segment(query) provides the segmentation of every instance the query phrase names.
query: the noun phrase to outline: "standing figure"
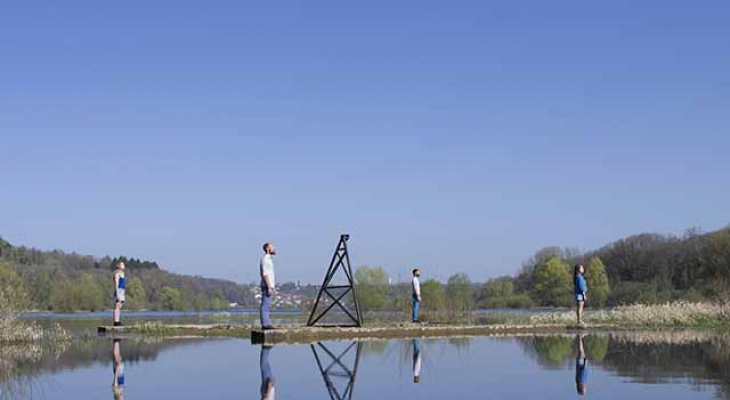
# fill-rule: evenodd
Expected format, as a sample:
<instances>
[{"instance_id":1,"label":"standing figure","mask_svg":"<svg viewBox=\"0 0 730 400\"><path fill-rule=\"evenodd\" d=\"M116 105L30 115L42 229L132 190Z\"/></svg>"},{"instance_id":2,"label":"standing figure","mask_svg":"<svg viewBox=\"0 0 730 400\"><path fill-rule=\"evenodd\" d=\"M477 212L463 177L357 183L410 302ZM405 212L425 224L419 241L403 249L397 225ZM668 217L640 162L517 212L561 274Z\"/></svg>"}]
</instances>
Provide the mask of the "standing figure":
<instances>
[{"instance_id":1,"label":"standing figure","mask_svg":"<svg viewBox=\"0 0 730 400\"><path fill-rule=\"evenodd\" d=\"M124 262L120 261L117 264L117 268L114 273L113 277L114 285L114 302L115 306L113 314L113 326L122 326L121 319L121 310L126 298L125 293L126 286L125 275L125 266Z\"/></svg>"},{"instance_id":2,"label":"standing figure","mask_svg":"<svg viewBox=\"0 0 730 400\"><path fill-rule=\"evenodd\" d=\"M588 289L586 281L584 275L584 266L581 264L576 264L574 268L574 292L577 305L577 324L582 327L585 326L584 318L584 306L587 299L587 293Z\"/></svg>"},{"instance_id":3,"label":"standing figure","mask_svg":"<svg viewBox=\"0 0 730 400\"><path fill-rule=\"evenodd\" d=\"M261 386L260 391L262 400L275 400L275 381L271 367L269 363L269 354L272 348L271 346L266 345L262 345L260 355Z\"/></svg>"},{"instance_id":4,"label":"standing figure","mask_svg":"<svg viewBox=\"0 0 730 400\"><path fill-rule=\"evenodd\" d=\"M417 339L413 339L413 383L420 383L421 367L422 362L421 357L421 344L420 339L416 338Z\"/></svg>"},{"instance_id":5,"label":"standing figure","mask_svg":"<svg viewBox=\"0 0 730 400\"><path fill-rule=\"evenodd\" d=\"M420 322L418 313L420 308L421 299L420 278L420 270L416 268L412 270L413 277L412 282L412 298L413 302L412 309L412 322L416 323Z\"/></svg>"},{"instance_id":6,"label":"standing figure","mask_svg":"<svg viewBox=\"0 0 730 400\"><path fill-rule=\"evenodd\" d=\"M273 244L267 242L263 246L264 255L260 262L260 273L261 279L260 283L261 293L261 301L260 314L262 329L267 330L273 329L270 318L270 312L272 300L275 295L275 278L273 257L276 253L276 250Z\"/></svg>"},{"instance_id":7,"label":"standing figure","mask_svg":"<svg viewBox=\"0 0 730 400\"><path fill-rule=\"evenodd\" d=\"M578 343L578 357L576 358L575 377L577 393L580 395L585 395L587 387L587 360L584 348L583 339L583 335L577 335L576 339Z\"/></svg>"},{"instance_id":8,"label":"standing figure","mask_svg":"<svg viewBox=\"0 0 730 400\"><path fill-rule=\"evenodd\" d=\"M124 391L123 391L125 382L124 369L124 365L121 354L120 345L121 339L114 339L113 344L113 352L112 356L113 360L113 382L112 387L114 400L124 400Z\"/></svg>"}]
</instances>

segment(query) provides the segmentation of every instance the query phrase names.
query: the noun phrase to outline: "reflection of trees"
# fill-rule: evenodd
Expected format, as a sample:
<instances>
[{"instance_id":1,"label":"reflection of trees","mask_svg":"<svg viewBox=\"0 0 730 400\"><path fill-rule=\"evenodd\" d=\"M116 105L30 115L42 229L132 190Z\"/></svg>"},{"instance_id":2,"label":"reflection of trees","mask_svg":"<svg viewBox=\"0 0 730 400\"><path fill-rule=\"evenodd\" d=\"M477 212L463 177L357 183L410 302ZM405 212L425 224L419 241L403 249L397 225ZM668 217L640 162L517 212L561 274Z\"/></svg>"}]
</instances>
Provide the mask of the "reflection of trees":
<instances>
[{"instance_id":1,"label":"reflection of trees","mask_svg":"<svg viewBox=\"0 0 730 400\"><path fill-rule=\"evenodd\" d=\"M64 370L71 370L96 364L108 364L112 362L112 344L111 339L91 339L69 342L63 342L52 344L32 344L0 347L0 400L14 398L32 398L31 393L38 393L43 391L35 379L38 375L48 373L52 374ZM188 344L192 341L127 339L122 342L125 362L132 363L147 360L154 360L158 354L168 348L183 344Z\"/></svg>"},{"instance_id":2,"label":"reflection of trees","mask_svg":"<svg viewBox=\"0 0 730 400\"><path fill-rule=\"evenodd\" d=\"M718 335L705 332L637 332L589 335L585 337L584 344L588 359L620 376L630 377L639 382L646 383L657 383L666 382L676 379L688 379L696 385L719 384L718 394L722 397L730 399L730 335ZM577 352L573 336L543 336L521 337L517 339L524 351L533 356L542 365L553 367L568 363L575 357Z\"/></svg>"},{"instance_id":3,"label":"reflection of trees","mask_svg":"<svg viewBox=\"0 0 730 400\"><path fill-rule=\"evenodd\" d=\"M387 354L390 342L386 341L367 341L362 343L362 349L363 355L369 356L372 355L377 356L381 356Z\"/></svg>"},{"instance_id":4,"label":"reflection of trees","mask_svg":"<svg viewBox=\"0 0 730 400\"><path fill-rule=\"evenodd\" d=\"M569 358L573 349L573 342L571 337L565 336L533 336L531 337L519 337L518 341L524 350L535 358L539 364L548 367L555 367L563 364L565 360Z\"/></svg>"},{"instance_id":5,"label":"reflection of trees","mask_svg":"<svg viewBox=\"0 0 730 400\"><path fill-rule=\"evenodd\" d=\"M33 398L33 394L42 392L43 388L38 385L34 377L31 366L40 359L45 352L51 353L50 349L39 343L25 343L27 344L3 345L0 349L0 399ZM62 351L62 348L58 348L57 351Z\"/></svg>"},{"instance_id":6,"label":"reflection of trees","mask_svg":"<svg viewBox=\"0 0 730 400\"><path fill-rule=\"evenodd\" d=\"M605 357L608 352L609 344L609 337L606 335L592 335L584 338L584 346L586 353L587 358L595 362L601 362Z\"/></svg>"}]
</instances>

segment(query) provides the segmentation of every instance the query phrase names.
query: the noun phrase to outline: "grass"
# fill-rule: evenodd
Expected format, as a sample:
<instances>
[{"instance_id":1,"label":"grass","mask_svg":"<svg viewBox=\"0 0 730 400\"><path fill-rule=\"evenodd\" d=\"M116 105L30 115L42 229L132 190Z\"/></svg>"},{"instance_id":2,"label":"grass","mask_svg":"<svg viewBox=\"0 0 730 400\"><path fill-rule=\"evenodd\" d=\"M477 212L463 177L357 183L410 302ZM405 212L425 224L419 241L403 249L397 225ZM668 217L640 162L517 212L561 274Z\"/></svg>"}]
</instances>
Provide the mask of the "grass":
<instances>
[{"instance_id":1,"label":"grass","mask_svg":"<svg viewBox=\"0 0 730 400\"><path fill-rule=\"evenodd\" d=\"M250 337L252 327L244 325L212 324L208 325L196 324L165 324L161 322L147 322L142 324L128 325L119 330L120 333L127 333L140 334L154 336L190 336L213 337L237 337L246 338Z\"/></svg>"},{"instance_id":2,"label":"grass","mask_svg":"<svg viewBox=\"0 0 730 400\"><path fill-rule=\"evenodd\" d=\"M669 303L652 305L644 305L640 304L616 307L612 309L586 311L585 320L587 324L613 325L617 327L638 327L651 328L674 327L692 327L701 328L730 327L730 304L698 302L682 302ZM563 324L570 325L575 323L576 319L574 310L566 312L561 312L533 314L529 317L532 324Z\"/></svg>"}]
</instances>

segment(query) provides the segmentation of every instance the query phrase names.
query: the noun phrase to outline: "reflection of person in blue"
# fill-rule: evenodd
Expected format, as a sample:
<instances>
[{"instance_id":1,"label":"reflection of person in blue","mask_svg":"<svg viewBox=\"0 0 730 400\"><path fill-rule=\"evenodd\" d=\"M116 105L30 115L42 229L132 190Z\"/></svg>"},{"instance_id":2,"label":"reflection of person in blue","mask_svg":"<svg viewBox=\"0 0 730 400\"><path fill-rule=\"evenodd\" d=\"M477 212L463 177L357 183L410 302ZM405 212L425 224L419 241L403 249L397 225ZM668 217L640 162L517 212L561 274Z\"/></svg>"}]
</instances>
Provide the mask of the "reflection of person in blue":
<instances>
[{"instance_id":1,"label":"reflection of person in blue","mask_svg":"<svg viewBox=\"0 0 730 400\"><path fill-rule=\"evenodd\" d=\"M420 339L413 339L413 379L414 383L420 383L421 365L421 346Z\"/></svg>"},{"instance_id":2,"label":"reflection of person in blue","mask_svg":"<svg viewBox=\"0 0 730 400\"><path fill-rule=\"evenodd\" d=\"M124 365L121 354L120 345L121 339L114 339L113 344L113 382L112 386L114 399L117 400L124 400L124 388L125 380L124 369Z\"/></svg>"},{"instance_id":3,"label":"reflection of person in blue","mask_svg":"<svg viewBox=\"0 0 730 400\"><path fill-rule=\"evenodd\" d=\"M272 348L272 346L262 345L261 349L260 358L261 384L261 400L275 400L275 382L272 370L269 361L269 354Z\"/></svg>"},{"instance_id":4,"label":"reflection of person in blue","mask_svg":"<svg viewBox=\"0 0 730 400\"><path fill-rule=\"evenodd\" d=\"M577 335L576 339L578 343L578 357L576 358L575 377L577 393L580 395L585 395L587 387L587 360L584 348L583 335Z\"/></svg>"}]
</instances>

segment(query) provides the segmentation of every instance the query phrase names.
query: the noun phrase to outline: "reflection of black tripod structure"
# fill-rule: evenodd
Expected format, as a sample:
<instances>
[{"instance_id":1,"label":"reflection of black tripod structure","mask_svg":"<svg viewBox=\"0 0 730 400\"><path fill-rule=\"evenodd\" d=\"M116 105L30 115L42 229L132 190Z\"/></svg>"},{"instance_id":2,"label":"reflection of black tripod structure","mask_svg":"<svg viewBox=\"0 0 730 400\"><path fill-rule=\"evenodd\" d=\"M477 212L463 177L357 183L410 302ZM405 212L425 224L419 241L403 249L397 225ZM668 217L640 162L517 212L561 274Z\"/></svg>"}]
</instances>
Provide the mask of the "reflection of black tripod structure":
<instances>
[{"instance_id":1,"label":"reflection of black tripod structure","mask_svg":"<svg viewBox=\"0 0 730 400\"><path fill-rule=\"evenodd\" d=\"M313 307L308 321L307 326L313 326L323 318L334 306L338 306L350 319L350 323L343 326L354 326L359 327L363 325L363 320L356 294L354 287L354 281L347 248L347 242L349 239L349 235L343 234L335 251L330 265ZM343 285L330 285L338 269L342 269L347 279L347 284ZM343 304L343 300L348 293L352 294L354 306L354 314ZM321 312L318 313L318 307L323 300L323 293L333 302Z\"/></svg>"},{"instance_id":2,"label":"reflection of black tripod structure","mask_svg":"<svg viewBox=\"0 0 730 400\"><path fill-rule=\"evenodd\" d=\"M354 386L357 371L362 349L362 343L358 342L353 342L341 353L337 356L321 342L314 345L310 345L316 360L319 369L325 382L331 400L351 400L353 396ZM343 358L355 347L355 355L354 366L351 370L343 361ZM343 379L347 379L347 385L342 392L339 391L332 378ZM323 359L325 354L331 360L327 368L324 368L322 361L318 352L318 347L323 353Z\"/></svg>"}]
</instances>

